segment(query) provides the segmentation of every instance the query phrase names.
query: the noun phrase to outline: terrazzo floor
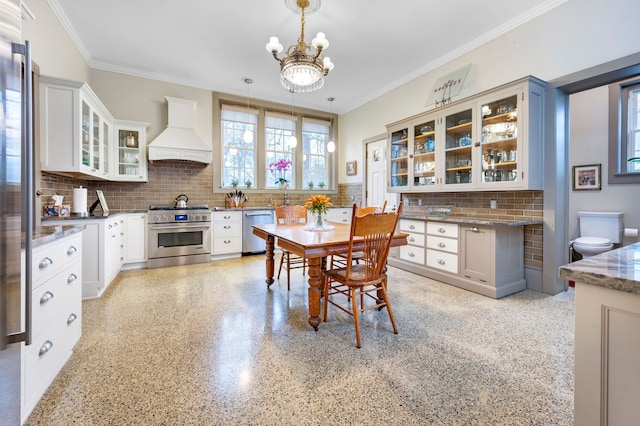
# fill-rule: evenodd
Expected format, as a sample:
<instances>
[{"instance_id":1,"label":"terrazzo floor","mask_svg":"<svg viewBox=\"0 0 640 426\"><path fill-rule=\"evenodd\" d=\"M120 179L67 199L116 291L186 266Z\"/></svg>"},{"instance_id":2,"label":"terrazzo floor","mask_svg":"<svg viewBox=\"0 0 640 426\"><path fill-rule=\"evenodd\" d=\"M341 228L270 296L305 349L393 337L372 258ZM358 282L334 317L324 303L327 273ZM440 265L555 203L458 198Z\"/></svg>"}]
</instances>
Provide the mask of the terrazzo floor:
<instances>
[{"instance_id":1,"label":"terrazzo floor","mask_svg":"<svg viewBox=\"0 0 640 426\"><path fill-rule=\"evenodd\" d=\"M29 417L25 425L553 425L573 425L574 362L573 289L553 297L527 290L498 301L390 267L390 294L400 334L393 335L387 312L367 311L362 318L362 349L356 349L352 319L338 310L330 311L330 319L315 332L307 323L306 280L299 270L292 271L292 289L288 293L286 280L276 281L268 291L264 282L264 256L252 256L206 264L122 272L100 299L83 301L83 334L72 356Z\"/></svg>"}]
</instances>

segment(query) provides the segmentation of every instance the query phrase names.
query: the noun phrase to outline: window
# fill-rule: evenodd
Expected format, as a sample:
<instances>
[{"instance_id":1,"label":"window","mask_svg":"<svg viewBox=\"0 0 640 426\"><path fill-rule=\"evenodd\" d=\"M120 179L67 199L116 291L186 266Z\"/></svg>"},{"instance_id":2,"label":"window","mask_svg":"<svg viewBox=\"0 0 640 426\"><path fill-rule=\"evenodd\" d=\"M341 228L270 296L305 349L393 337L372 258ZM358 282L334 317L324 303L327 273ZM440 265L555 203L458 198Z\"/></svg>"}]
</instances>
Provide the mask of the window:
<instances>
[{"instance_id":1,"label":"window","mask_svg":"<svg viewBox=\"0 0 640 426\"><path fill-rule=\"evenodd\" d=\"M265 188L275 188L279 186L277 180L281 178L287 181L289 188L295 188L294 172L295 162L293 157L294 151L289 145L289 139L296 134L297 122L291 116L267 111L265 119L265 162L267 166L265 169ZM278 170L274 168L270 168L269 165L277 162L282 159L291 161L292 165L288 167L288 170Z\"/></svg>"},{"instance_id":2,"label":"window","mask_svg":"<svg viewBox=\"0 0 640 426\"><path fill-rule=\"evenodd\" d=\"M640 157L640 80L636 79L610 85L609 150L609 183L640 183L640 161L629 161L630 158Z\"/></svg>"},{"instance_id":3,"label":"window","mask_svg":"<svg viewBox=\"0 0 640 426\"><path fill-rule=\"evenodd\" d=\"M229 187L235 183L241 186L246 186L250 181L253 185L256 181L256 157L258 114L257 110L253 110L225 105L222 109L221 116L223 155L223 178L222 186Z\"/></svg>"},{"instance_id":4,"label":"window","mask_svg":"<svg viewBox=\"0 0 640 426\"><path fill-rule=\"evenodd\" d=\"M303 182L307 184L312 181L317 189L320 183L326 184L328 181L328 155L326 147L330 139L330 122L307 118L303 118L302 137L303 141L302 145L303 153Z\"/></svg>"}]
</instances>

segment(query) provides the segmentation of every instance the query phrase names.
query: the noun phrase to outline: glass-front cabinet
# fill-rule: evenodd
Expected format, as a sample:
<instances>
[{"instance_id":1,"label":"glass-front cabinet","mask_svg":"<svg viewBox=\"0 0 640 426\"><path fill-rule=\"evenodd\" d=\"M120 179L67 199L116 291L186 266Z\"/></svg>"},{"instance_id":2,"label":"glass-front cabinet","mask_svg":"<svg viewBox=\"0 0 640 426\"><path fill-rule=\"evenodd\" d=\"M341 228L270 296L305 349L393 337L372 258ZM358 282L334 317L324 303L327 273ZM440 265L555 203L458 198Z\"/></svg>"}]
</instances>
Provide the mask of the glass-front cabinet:
<instances>
[{"instance_id":1,"label":"glass-front cabinet","mask_svg":"<svg viewBox=\"0 0 640 426\"><path fill-rule=\"evenodd\" d=\"M80 134L81 142L81 152L82 164L94 175L98 177L108 177L109 172L108 167L110 124L111 117L102 106L93 100L91 94L81 91L81 130Z\"/></svg>"},{"instance_id":2,"label":"glass-front cabinet","mask_svg":"<svg viewBox=\"0 0 640 426\"><path fill-rule=\"evenodd\" d=\"M462 191L524 189L543 190L543 139L543 99L545 83L533 77L528 77L470 98L461 100L440 108L388 126L391 157L389 165L389 191L394 192Z\"/></svg>"},{"instance_id":3,"label":"glass-front cabinet","mask_svg":"<svg viewBox=\"0 0 640 426\"><path fill-rule=\"evenodd\" d=\"M114 179L126 181L147 181L146 138L146 130L149 126L149 123L145 123L126 121L116 121L114 127L114 133L117 145L114 162L115 169Z\"/></svg>"},{"instance_id":4,"label":"glass-front cabinet","mask_svg":"<svg viewBox=\"0 0 640 426\"><path fill-rule=\"evenodd\" d=\"M389 191L407 190L409 186L409 165L410 161L409 152L409 126L402 126L398 128L390 129L389 136L390 145L389 174Z\"/></svg>"}]
</instances>

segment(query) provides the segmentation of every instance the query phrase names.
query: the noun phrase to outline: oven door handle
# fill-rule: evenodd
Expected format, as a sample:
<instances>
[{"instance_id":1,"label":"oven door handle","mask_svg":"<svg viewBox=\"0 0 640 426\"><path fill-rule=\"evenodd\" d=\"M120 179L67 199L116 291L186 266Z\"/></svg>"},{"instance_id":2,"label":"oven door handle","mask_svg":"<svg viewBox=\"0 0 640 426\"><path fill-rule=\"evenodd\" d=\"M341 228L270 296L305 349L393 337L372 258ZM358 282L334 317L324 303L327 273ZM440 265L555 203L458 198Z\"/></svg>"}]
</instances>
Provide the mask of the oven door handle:
<instances>
[{"instance_id":1,"label":"oven door handle","mask_svg":"<svg viewBox=\"0 0 640 426\"><path fill-rule=\"evenodd\" d=\"M201 222L199 223L175 223L164 225L155 225L153 224L149 225L149 229L154 230L165 230L163 229L177 230L187 228L198 228L209 229L210 225L206 223Z\"/></svg>"}]
</instances>

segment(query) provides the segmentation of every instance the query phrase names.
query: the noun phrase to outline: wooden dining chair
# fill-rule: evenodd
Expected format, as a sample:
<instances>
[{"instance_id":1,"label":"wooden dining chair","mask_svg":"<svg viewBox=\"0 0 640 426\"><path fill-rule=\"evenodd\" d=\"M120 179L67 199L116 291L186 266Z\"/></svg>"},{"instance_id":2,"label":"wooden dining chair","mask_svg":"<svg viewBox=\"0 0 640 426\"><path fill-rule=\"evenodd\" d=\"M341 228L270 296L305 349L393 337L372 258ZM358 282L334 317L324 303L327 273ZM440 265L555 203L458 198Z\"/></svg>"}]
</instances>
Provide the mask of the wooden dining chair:
<instances>
[{"instance_id":1,"label":"wooden dining chair","mask_svg":"<svg viewBox=\"0 0 640 426\"><path fill-rule=\"evenodd\" d=\"M370 214L362 216L357 216L357 206L353 207L349 246L346 267L323 271L324 279L324 313L323 320L327 322L328 306L332 305L350 315L354 318L356 337L356 347L361 348L359 313L374 309L380 310L386 306L395 335L398 331L387 292L387 284L386 265L389 252L402 206L401 202L396 213L388 213ZM353 253L364 253L360 263L356 264L352 262ZM354 243L359 244L364 243L364 250L354 249ZM338 299L342 296L346 297L341 303Z\"/></svg>"},{"instance_id":2,"label":"wooden dining chair","mask_svg":"<svg viewBox=\"0 0 640 426\"><path fill-rule=\"evenodd\" d=\"M294 224L307 224L307 209L301 205L286 205L278 206L274 203L276 222L279 224L289 225ZM277 278L280 279L281 272L284 264L286 265L287 279L287 287L290 291L290 273L291 269L295 269L302 268L303 275L305 274L306 264L306 259L304 258L289 252L288 250L282 249L282 255L279 266Z\"/></svg>"},{"instance_id":3,"label":"wooden dining chair","mask_svg":"<svg viewBox=\"0 0 640 426\"><path fill-rule=\"evenodd\" d=\"M362 201L359 203L356 214L359 216L370 214L384 213L386 207L387 201L385 200L382 207L378 206L372 206L362 207ZM332 255L329 264L330 264L330 268L334 268L336 266L345 267L347 262L346 255L342 254L335 254L337 255ZM359 263L362 258L362 253L353 253L352 262Z\"/></svg>"}]
</instances>

